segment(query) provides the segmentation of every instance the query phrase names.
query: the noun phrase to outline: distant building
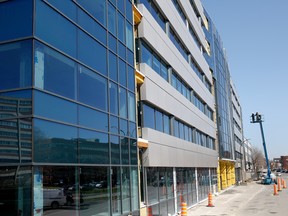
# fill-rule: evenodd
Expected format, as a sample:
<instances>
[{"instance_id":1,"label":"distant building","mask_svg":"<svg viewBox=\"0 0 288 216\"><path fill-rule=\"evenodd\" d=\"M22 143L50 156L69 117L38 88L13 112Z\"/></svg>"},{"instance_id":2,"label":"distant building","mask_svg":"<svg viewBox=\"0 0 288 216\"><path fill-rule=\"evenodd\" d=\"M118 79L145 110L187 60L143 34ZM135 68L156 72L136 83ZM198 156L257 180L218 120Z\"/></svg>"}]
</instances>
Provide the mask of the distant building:
<instances>
[{"instance_id":1,"label":"distant building","mask_svg":"<svg viewBox=\"0 0 288 216\"><path fill-rule=\"evenodd\" d=\"M282 166L283 171L284 170L288 170L288 156L281 156L280 158L280 162Z\"/></svg>"}]
</instances>

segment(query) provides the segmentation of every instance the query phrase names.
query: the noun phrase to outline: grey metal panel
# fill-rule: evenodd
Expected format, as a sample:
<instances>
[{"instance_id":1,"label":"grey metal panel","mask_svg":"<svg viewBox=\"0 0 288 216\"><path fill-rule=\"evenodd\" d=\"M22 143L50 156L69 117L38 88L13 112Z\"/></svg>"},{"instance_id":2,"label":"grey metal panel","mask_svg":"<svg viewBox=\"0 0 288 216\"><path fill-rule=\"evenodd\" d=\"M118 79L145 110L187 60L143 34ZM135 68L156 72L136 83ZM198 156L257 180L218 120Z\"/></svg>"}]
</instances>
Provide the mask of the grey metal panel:
<instances>
[{"instance_id":1,"label":"grey metal panel","mask_svg":"<svg viewBox=\"0 0 288 216\"><path fill-rule=\"evenodd\" d=\"M181 119L191 125L196 127L200 130L212 137L216 139L216 124L204 114L189 101L180 93L173 87L163 79L148 66L145 64L141 64L141 72L143 71L145 75L145 80L144 84L140 87L141 95L141 99L148 101L153 104L171 114ZM157 94L154 93L157 92Z\"/></svg>"},{"instance_id":2,"label":"grey metal panel","mask_svg":"<svg viewBox=\"0 0 288 216\"><path fill-rule=\"evenodd\" d=\"M176 72L180 74L180 75L195 91L208 105L212 109L214 109L215 100L213 96L207 89L202 81L198 77L189 64L182 56L180 53L164 32L152 17L146 9L147 17L151 16L151 19L148 20L144 18L141 23L138 29L139 31L139 37L144 38L159 54L161 56L174 68ZM139 69L142 73L146 75L143 67Z\"/></svg>"},{"instance_id":3,"label":"grey metal panel","mask_svg":"<svg viewBox=\"0 0 288 216\"><path fill-rule=\"evenodd\" d=\"M163 45L166 50L166 55L170 53L176 54L177 56L172 58L172 59L184 62L187 64L187 68L189 67L192 72L192 69L182 56L174 45L169 38L161 28L143 4L140 4L138 7L143 15L142 21L138 27L138 31L139 37L144 37L150 43L158 50L157 48ZM189 51L193 56L205 74L208 80L212 83L212 74L210 73L209 66L201 52L193 40L187 28L181 19L176 9L171 1L163 1L164 0L157 2L167 17L172 17L174 18L169 20L173 27L181 38L185 45L189 50ZM169 64L171 62L168 60Z\"/></svg>"},{"instance_id":4,"label":"grey metal panel","mask_svg":"<svg viewBox=\"0 0 288 216\"><path fill-rule=\"evenodd\" d=\"M217 151L200 146L177 138L169 135L164 134L154 130L147 128L143 128L142 134L144 138L149 140L149 147L145 152L143 156L143 165L146 166L169 167L209 167L216 168L218 165L218 155Z\"/></svg>"}]
</instances>

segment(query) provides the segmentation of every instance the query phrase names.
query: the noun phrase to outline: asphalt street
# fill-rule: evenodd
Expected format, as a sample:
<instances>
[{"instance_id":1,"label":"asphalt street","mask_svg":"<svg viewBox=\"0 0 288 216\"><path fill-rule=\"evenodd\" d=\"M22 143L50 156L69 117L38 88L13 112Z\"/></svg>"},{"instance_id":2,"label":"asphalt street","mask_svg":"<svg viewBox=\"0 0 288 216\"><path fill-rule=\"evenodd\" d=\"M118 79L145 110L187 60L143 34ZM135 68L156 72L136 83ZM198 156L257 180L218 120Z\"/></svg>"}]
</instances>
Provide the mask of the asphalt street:
<instances>
[{"instance_id":1,"label":"asphalt street","mask_svg":"<svg viewBox=\"0 0 288 216\"><path fill-rule=\"evenodd\" d=\"M221 193L217 196L213 196L213 201L214 207L207 207L208 202L207 200L192 208L188 210L188 215L191 216L272 216L270 215L284 216L288 215L288 189L283 189L279 191L277 196L274 195L273 185L263 185L258 182L253 181L239 186L235 186ZM288 183L288 174L282 174L282 178Z\"/></svg>"}]
</instances>

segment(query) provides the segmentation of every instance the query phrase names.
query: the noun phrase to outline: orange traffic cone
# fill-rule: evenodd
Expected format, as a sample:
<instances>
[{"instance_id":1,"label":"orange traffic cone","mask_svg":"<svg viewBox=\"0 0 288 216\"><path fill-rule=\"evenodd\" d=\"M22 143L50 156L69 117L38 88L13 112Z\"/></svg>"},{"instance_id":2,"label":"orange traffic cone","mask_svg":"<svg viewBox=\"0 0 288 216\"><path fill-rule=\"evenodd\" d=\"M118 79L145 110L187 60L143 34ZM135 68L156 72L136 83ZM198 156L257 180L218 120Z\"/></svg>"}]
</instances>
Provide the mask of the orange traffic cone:
<instances>
[{"instance_id":1,"label":"orange traffic cone","mask_svg":"<svg viewBox=\"0 0 288 216\"><path fill-rule=\"evenodd\" d=\"M147 216L153 216L152 209L152 207L148 207L148 212Z\"/></svg>"},{"instance_id":2,"label":"orange traffic cone","mask_svg":"<svg viewBox=\"0 0 288 216\"><path fill-rule=\"evenodd\" d=\"M213 196L211 192L209 192L208 197L208 203L207 207L214 207L213 203L212 202Z\"/></svg>"},{"instance_id":3,"label":"orange traffic cone","mask_svg":"<svg viewBox=\"0 0 288 216\"><path fill-rule=\"evenodd\" d=\"M286 188L286 184L284 178L282 178L282 188L285 189Z\"/></svg>"},{"instance_id":4,"label":"orange traffic cone","mask_svg":"<svg viewBox=\"0 0 288 216\"><path fill-rule=\"evenodd\" d=\"M277 183L278 187L278 191L281 191L281 179L279 177Z\"/></svg>"},{"instance_id":5,"label":"orange traffic cone","mask_svg":"<svg viewBox=\"0 0 288 216\"><path fill-rule=\"evenodd\" d=\"M273 186L274 190L274 195L278 195L277 187L275 183Z\"/></svg>"},{"instance_id":6,"label":"orange traffic cone","mask_svg":"<svg viewBox=\"0 0 288 216\"><path fill-rule=\"evenodd\" d=\"M181 205L181 216L187 216L187 204L184 202L182 202Z\"/></svg>"}]
</instances>

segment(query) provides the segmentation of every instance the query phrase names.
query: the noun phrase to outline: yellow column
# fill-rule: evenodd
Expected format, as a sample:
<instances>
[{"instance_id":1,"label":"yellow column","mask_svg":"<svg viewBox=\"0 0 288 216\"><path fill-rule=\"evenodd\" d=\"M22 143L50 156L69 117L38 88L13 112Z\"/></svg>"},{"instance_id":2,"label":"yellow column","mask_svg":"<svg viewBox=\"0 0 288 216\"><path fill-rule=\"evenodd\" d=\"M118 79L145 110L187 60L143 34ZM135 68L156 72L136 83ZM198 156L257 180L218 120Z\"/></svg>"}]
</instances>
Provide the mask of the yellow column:
<instances>
[{"instance_id":1,"label":"yellow column","mask_svg":"<svg viewBox=\"0 0 288 216\"><path fill-rule=\"evenodd\" d=\"M231 172L232 176L232 184L233 186L236 182L235 173L235 163L233 163L231 164L232 168L231 170L232 174Z\"/></svg>"},{"instance_id":2,"label":"yellow column","mask_svg":"<svg viewBox=\"0 0 288 216\"><path fill-rule=\"evenodd\" d=\"M220 164L221 181L222 190L223 189L227 188L227 184L226 180L227 176L227 172L226 174L227 171L225 162L221 161Z\"/></svg>"},{"instance_id":3,"label":"yellow column","mask_svg":"<svg viewBox=\"0 0 288 216\"><path fill-rule=\"evenodd\" d=\"M218 160L217 174L217 178L218 188L218 192L222 191L221 190L221 178L220 167L220 163Z\"/></svg>"}]
</instances>

